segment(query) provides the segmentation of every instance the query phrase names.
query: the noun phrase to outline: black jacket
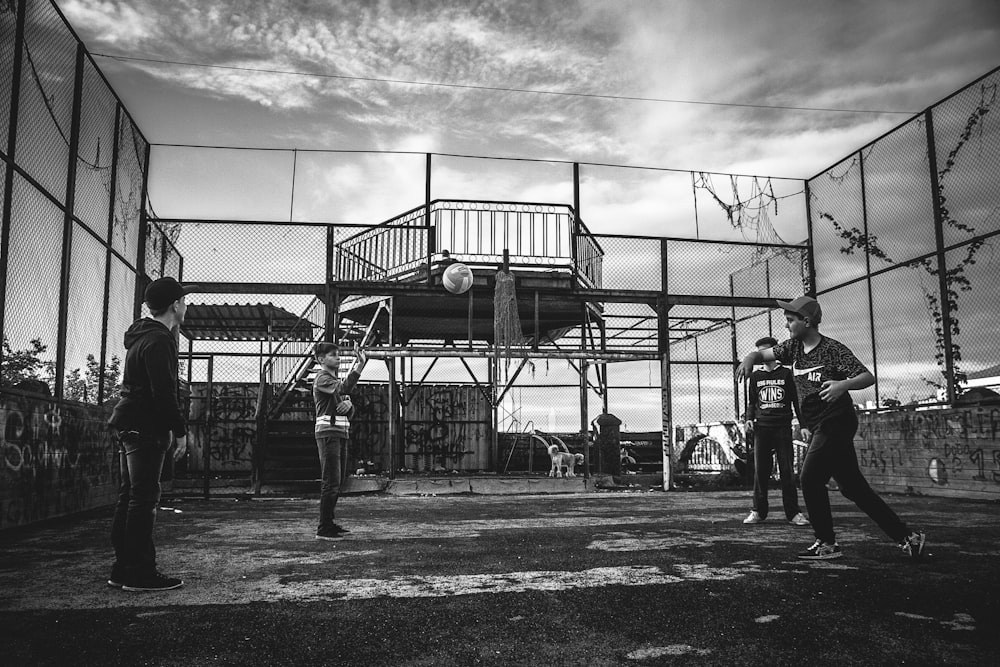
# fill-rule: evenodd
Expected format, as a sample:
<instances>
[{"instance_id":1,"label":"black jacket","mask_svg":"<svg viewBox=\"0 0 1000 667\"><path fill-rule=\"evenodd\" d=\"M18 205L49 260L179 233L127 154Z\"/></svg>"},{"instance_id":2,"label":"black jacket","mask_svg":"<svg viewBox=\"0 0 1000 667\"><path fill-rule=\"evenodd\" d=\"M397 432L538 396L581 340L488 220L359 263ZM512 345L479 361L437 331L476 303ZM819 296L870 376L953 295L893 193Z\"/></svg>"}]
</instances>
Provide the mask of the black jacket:
<instances>
[{"instance_id":1,"label":"black jacket","mask_svg":"<svg viewBox=\"0 0 1000 667\"><path fill-rule=\"evenodd\" d=\"M175 337L165 325L154 319L140 319L132 324L125 333L124 342L127 351L124 364L121 396L108 423L118 429L136 430L142 432L160 432L173 431L175 437L186 436L186 424L178 399L178 349Z\"/></svg>"}]
</instances>

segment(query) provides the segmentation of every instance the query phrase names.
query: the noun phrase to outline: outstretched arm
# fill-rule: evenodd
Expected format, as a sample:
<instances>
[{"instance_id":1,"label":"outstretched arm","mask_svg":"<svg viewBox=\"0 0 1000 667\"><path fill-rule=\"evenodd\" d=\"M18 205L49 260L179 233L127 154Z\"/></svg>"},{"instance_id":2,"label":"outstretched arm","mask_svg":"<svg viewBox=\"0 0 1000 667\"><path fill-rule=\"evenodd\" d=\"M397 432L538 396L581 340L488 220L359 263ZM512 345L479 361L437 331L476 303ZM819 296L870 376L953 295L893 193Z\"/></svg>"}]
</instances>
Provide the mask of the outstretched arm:
<instances>
[{"instance_id":1,"label":"outstretched arm","mask_svg":"<svg viewBox=\"0 0 1000 667\"><path fill-rule=\"evenodd\" d=\"M776 359L772 347L761 351L755 350L751 352L746 356L737 369L737 379L741 381L749 377L752 372L755 365L765 362L773 361Z\"/></svg>"}]
</instances>

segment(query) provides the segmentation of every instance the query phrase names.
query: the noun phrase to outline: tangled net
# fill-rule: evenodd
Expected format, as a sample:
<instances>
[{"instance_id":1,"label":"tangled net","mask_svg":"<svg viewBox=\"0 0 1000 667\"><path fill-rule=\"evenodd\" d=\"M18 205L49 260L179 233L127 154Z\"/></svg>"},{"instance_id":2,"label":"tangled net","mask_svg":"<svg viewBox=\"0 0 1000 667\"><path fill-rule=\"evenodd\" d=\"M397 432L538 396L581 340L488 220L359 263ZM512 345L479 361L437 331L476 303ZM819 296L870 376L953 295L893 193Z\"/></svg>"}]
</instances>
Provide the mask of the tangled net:
<instances>
[{"instance_id":1,"label":"tangled net","mask_svg":"<svg viewBox=\"0 0 1000 667\"><path fill-rule=\"evenodd\" d=\"M508 368L512 357L511 350L511 345L522 345L524 338L518 311L514 277L510 272L500 269L496 274L494 298L494 342L498 357L502 356L505 360L505 368Z\"/></svg>"}]
</instances>

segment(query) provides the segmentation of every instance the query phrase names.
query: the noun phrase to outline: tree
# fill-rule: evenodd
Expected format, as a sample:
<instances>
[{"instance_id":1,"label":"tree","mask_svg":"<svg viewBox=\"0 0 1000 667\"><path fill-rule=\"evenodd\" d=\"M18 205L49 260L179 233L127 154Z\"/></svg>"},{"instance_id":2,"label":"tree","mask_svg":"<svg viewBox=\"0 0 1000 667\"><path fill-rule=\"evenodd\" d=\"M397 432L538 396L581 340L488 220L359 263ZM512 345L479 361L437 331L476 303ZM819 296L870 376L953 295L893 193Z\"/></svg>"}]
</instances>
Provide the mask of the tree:
<instances>
[{"instance_id":1,"label":"tree","mask_svg":"<svg viewBox=\"0 0 1000 667\"><path fill-rule=\"evenodd\" d=\"M94 403L98 402L99 384L101 376L101 370L99 362L93 354L88 354L86 360L86 371L81 375L81 369L74 369L66 374L64 388L64 397L68 399ZM119 379L120 375L120 358L113 355L104 370L104 401L116 399L120 393Z\"/></svg>"},{"instance_id":2,"label":"tree","mask_svg":"<svg viewBox=\"0 0 1000 667\"><path fill-rule=\"evenodd\" d=\"M2 370L2 386L13 386L25 380L35 380L42 379L52 362L43 361L40 357L48 348L38 339L32 339L29 343L29 347L21 350L13 350L6 335L2 339L3 357L1 366Z\"/></svg>"}]
</instances>

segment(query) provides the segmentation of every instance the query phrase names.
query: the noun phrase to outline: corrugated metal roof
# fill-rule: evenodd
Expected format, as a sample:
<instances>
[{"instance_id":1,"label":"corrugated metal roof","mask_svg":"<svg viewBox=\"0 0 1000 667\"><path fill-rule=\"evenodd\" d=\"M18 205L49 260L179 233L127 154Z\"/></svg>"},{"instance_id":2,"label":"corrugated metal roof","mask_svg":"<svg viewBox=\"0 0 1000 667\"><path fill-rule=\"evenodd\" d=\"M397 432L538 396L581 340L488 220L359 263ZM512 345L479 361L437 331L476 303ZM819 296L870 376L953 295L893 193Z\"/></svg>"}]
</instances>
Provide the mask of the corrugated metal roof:
<instances>
[{"instance_id":1,"label":"corrugated metal roof","mask_svg":"<svg viewBox=\"0 0 1000 667\"><path fill-rule=\"evenodd\" d=\"M300 320L298 315L270 303L244 304L196 304L189 304L181 330L184 336L192 340L256 340L281 339L292 333L294 339L312 341L315 325L307 320Z\"/></svg>"}]
</instances>

